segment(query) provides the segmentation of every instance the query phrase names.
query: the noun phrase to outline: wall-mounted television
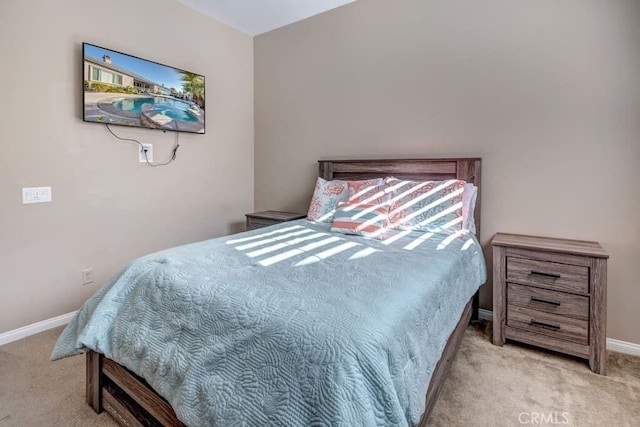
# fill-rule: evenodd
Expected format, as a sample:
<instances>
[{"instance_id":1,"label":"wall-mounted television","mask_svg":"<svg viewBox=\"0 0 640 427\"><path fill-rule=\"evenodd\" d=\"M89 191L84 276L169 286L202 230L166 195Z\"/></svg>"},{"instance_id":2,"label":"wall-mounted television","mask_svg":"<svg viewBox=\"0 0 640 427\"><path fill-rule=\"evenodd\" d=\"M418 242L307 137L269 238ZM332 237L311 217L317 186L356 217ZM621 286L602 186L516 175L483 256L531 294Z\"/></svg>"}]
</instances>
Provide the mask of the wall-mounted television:
<instances>
[{"instance_id":1,"label":"wall-mounted television","mask_svg":"<svg viewBox=\"0 0 640 427\"><path fill-rule=\"evenodd\" d=\"M90 122L184 132L205 133L205 76L83 42L83 121Z\"/></svg>"}]
</instances>

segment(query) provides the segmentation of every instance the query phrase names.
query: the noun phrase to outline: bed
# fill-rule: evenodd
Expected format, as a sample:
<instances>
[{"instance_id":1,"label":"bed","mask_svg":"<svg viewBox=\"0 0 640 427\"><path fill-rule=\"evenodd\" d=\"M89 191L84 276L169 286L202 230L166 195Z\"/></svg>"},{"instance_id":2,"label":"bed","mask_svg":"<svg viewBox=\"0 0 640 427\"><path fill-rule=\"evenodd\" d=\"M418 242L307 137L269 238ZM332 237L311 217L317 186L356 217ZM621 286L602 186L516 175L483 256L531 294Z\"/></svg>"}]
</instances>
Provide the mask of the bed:
<instances>
[{"instance_id":1,"label":"bed","mask_svg":"<svg viewBox=\"0 0 640 427\"><path fill-rule=\"evenodd\" d=\"M170 264L176 273L172 283L181 283L180 263L197 266L193 256L219 247L234 255L224 261L240 291L252 293L256 289L240 286L248 265L257 266L256 258L247 264L248 257L259 252L261 267L291 263L296 258L298 268L276 273L282 278L277 288L266 286L276 279L268 274L269 268L257 269L263 284L255 298L242 302L243 312L232 314L233 321L239 324L231 347L212 345L205 362L195 368L189 368L191 353L174 348L173 344L183 340L194 340L192 329L201 322L195 314L185 324L171 312L141 335L136 322L155 314L146 307L135 307L136 293L147 294L152 302L155 294L149 291L149 286L130 289L126 286L110 300L105 302L110 286L119 286L124 279L107 286L85 305L57 342L72 345L75 352L86 351L86 401L96 412L107 411L122 425L185 425L178 419L189 420L189 424L215 424L220 419L220 425L247 423L240 412L252 412L251 424L278 424L285 418L288 424L354 424L348 417L352 407L343 408L345 401L357 402L356 413L374 413L371 419L357 418L359 424L426 425L469 320L477 316L478 288L487 279L481 248L473 236L436 241L411 234L395 239L402 244L386 250L379 241L365 241L359 236L339 236L342 254L323 252L314 255L295 249L278 251L261 246L261 240L273 241L271 248L279 249L279 236L293 236L300 241L318 235L321 239L330 235L328 227L299 220L237 235L173 249L171 253L154 254L128 267L122 275L137 275L160 289L167 272L151 277L148 265ZM413 275L409 266L422 256L447 251L463 254L460 259L473 252L474 267L469 261L438 261L446 274L455 269L463 271L455 279L458 286L442 287L456 293L456 297L445 297L429 310L445 313L434 317L453 316L453 321L431 333L441 336L435 356L429 356L428 373L415 372L424 357L416 343L391 328L382 340L392 340L391 348L401 341L402 357L396 357L385 348L369 350L372 338L366 337L369 322L358 328L360 308L357 298L367 298L359 280L365 273L351 274L349 286L328 288L332 295L344 291L357 296L352 300L324 301L295 312L295 301L303 301L298 293L300 284L314 284L308 291L319 293L316 287L336 285L319 279L330 270L344 268L346 259L356 268L376 269L389 264L379 260L398 259L399 275ZM414 180L460 179L478 186L474 218L478 237L480 222L480 158L456 158L452 159L350 160L319 160L319 176L325 179L357 180L390 176ZM334 318L319 310L312 327L313 339L300 342L295 340L309 332L289 325L288 319L302 311L305 318L314 315L316 305L330 311L335 307L335 320L352 334L344 339L333 337ZM256 316L265 317L264 312L288 326L287 334L272 340L272 333L238 339L247 330L253 330ZM243 378L254 374L260 376L260 381L269 382L269 398L254 406L249 396L243 401L236 397L239 392L250 394L251 387L262 387L261 383ZM204 394L202 386L184 392L170 404L163 396L171 398L175 391L182 392L187 378L206 377L217 392ZM211 401L211 407L220 412L200 422L185 410L184 401L199 408L205 405L197 400ZM412 316L428 307L411 307L407 301L400 302L407 305L407 313L391 311L383 304L376 313L388 313L391 318L410 319L396 322L412 323ZM226 369L237 374L240 388L230 389L224 379L209 374L202 365L214 371ZM163 348L154 349L144 341L146 335L177 333ZM266 305L275 291L285 293L293 305L272 310ZM109 341L103 331L114 332L119 328L135 338L128 342ZM322 418L324 409L312 403L314 398L335 406L333 418ZM304 417L298 414L279 414L289 401L296 400ZM377 332L393 322L380 319L367 319ZM284 357L282 372L271 369L271 358ZM197 312L176 298L174 302L184 314ZM410 335L429 327L429 323L416 322ZM382 284L375 290L382 293L394 290L389 284ZM57 346L52 358L70 355ZM158 380L159 376L173 378L170 387ZM203 280L209 280L210 271L196 271ZM152 351L159 351L153 366L148 365ZM117 325L118 316L128 314L126 324ZM256 360L262 360L258 368L243 369ZM416 387L422 388L420 402L415 402ZM177 330L167 332L165 326L180 324ZM188 299L195 305L204 304L192 295ZM423 382L411 383L406 377L422 378ZM378 378L376 368L390 370ZM396 254L410 246L415 250L403 252L402 259ZM380 383L380 390L370 391L373 383ZM118 353L120 347L129 352L130 357ZM363 346L366 351L354 351L351 347ZM99 320L92 321L97 312L104 314ZM236 351L242 356L232 359L229 355ZM294 347L300 352L300 360L295 359ZM238 293L223 298L238 300ZM296 345L292 347L281 344L290 340ZM323 346L324 340L331 340L333 346ZM301 391L292 386L294 376ZM157 360L171 360L166 366ZM287 317L286 322L272 313ZM388 293L387 300L394 299L393 293ZM367 392L374 403L367 402ZM308 367L302 361L311 360ZM216 352L225 354L224 360ZM395 394L387 390L401 390ZM132 307L118 306L131 303ZM219 317L227 315L220 310Z\"/></svg>"}]
</instances>

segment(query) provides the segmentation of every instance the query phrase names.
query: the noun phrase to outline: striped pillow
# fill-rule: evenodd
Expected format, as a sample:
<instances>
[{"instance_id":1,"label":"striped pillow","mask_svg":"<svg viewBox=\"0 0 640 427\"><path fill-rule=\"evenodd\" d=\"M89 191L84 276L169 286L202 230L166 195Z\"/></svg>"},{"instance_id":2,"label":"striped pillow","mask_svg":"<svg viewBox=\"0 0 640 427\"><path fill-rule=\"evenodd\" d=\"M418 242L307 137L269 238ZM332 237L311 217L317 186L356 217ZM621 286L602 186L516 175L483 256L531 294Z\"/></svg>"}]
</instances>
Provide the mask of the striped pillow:
<instances>
[{"instance_id":1,"label":"striped pillow","mask_svg":"<svg viewBox=\"0 0 640 427\"><path fill-rule=\"evenodd\" d=\"M409 181L387 178L386 182L391 193L389 213L389 227L406 230L449 232L461 231L463 222L462 197L465 181L460 180L434 181Z\"/></svg>"},{"instance_id":2,"label":"striped pillow","mask_svg":"<svg viewBox=\"0 0 640 427\"><path fill-rule=\"evenodd\" d=\"M358 203L340 202L337 207L331 229L331 231L346 234L360 235L365 237L374 238L381 238L383 233L386 229L388 213L388 206L384 205L364 204Z\"/></svg>"}]
</instances>

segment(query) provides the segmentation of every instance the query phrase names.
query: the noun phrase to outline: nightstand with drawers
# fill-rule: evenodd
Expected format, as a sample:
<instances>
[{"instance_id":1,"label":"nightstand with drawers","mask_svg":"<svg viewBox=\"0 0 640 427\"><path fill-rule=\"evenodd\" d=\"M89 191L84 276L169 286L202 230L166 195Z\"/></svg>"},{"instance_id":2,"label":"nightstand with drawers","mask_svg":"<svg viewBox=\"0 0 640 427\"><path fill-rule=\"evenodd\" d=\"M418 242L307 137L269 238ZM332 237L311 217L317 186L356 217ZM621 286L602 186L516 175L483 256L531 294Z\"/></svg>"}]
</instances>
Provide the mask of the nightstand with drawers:
<instances>
[{"instance_id":1,"label":"nightstand with drawers","mask_svg":"<svg viewBox=\"0 0 640 427\"><path fill-rule=\"evenodd\" d=\"M606 275L608 255L597 242L582 241L499 233L492 239L493 256L493 343L502 346L509 339L588 359L590 368L598 374L606 375Z\"/></svg>"},{"instance_id":2,"label":"nightstand with drawers","mask_svg":"<svg viewBox=\"0 0 640 427\"><path fill-rule=\"evenodd\" d=\"M272 225L284 222L305 218L305 214L276 211L263 211L246 214L246 229L247 231Z\"/></svg>"}]
</instances>

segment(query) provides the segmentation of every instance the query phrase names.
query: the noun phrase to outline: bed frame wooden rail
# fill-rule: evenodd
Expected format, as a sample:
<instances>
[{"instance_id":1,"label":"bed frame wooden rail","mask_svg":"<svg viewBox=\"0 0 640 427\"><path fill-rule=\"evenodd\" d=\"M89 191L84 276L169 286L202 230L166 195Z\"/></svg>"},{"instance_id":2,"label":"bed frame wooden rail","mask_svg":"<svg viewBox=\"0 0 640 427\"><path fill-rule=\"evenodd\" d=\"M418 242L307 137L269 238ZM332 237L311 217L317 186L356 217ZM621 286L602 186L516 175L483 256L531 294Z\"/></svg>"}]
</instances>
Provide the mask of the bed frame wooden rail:
<instances>
[{"instance_id":1,"label":"bed frame wooden rail","mask_svg":"<svg viewBox=\"0 0 640 427\"><path fill-rule=\"evenodd\" d=\"M86 401L98 414L106 409L120 424L128 426L185 426L177 418L173 408L141 378L117 363L94 351L89 351L86 355ZM476 234L480 237L481 158L453 158L449 159L385 159L363 160L319 160L319 175L326 179L365 179L377 177L394 176L399 178L421 180L461 179L476 185L478 189L475 212ZM478 292L467 304L455 328L447 342L442 355L435 368L426 395L426 403L425 410L418 425L426 426L447 374L452 364L467 326L472 319L477 319L478 307Z\"/></svg>"}]
</instances>

